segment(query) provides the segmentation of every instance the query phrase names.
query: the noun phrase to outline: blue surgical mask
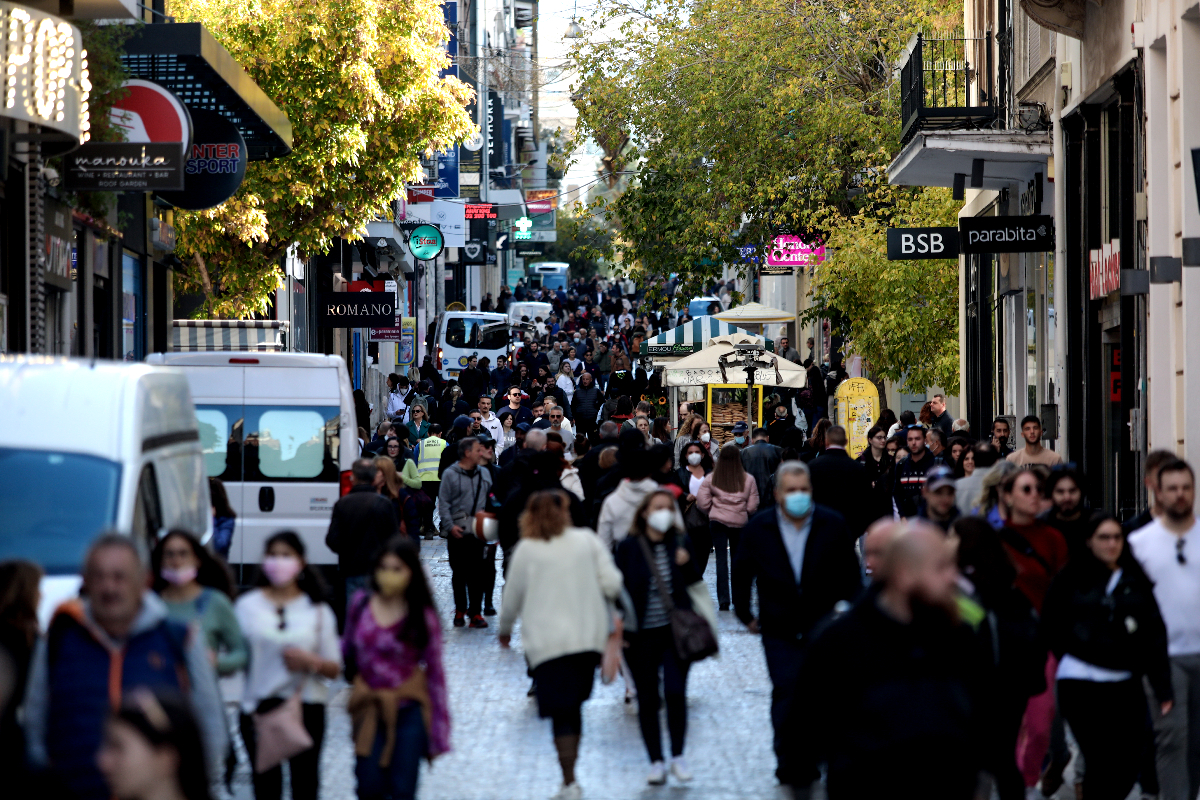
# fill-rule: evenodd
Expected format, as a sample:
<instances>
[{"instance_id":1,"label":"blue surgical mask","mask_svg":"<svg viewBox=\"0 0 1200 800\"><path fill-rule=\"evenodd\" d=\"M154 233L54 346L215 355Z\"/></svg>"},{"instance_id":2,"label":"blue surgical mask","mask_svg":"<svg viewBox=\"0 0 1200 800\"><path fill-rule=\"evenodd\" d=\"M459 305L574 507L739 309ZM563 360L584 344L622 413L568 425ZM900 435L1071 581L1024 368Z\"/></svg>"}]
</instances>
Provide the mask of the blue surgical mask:
<instances>
[{"instance_id":1,"label":"blue surgical mask","mask_svg":"<svg viewBox=\"0 0 1200 800\"><path fill-rule=\"evenodd\" d=\"M734 436L734 440L736 444L741 445L745 443L745 436Z\"/></svg>"},{"instance_id":2,"label":"blue surgical mask","mask_svg":"<svg viewBox=\"0 0 1200 800\"><path fill-rule=\"evenodd\" d=\"M787 494L784 499L784 505L786 513L793 518L803 518L807 516L811 513L813 505L811 493L800 491Z\"/></svg>"}]
</instances>

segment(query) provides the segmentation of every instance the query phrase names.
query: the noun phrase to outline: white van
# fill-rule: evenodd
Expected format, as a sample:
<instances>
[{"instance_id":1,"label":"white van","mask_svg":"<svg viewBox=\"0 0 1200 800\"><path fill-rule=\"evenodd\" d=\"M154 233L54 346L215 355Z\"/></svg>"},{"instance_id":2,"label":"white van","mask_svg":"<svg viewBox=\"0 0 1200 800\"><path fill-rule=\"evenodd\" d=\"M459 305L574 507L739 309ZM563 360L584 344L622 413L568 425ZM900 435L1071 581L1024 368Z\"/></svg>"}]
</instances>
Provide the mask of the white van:
<instances>
[{"instance_id":1,"label":"white van","mask_svg":"<svg viewBox=\"0 0 1200 800\"><path fill-rule=\"evenodd\" d=\"M331 573L338 559L324 544L333 505L341 495L349 491L351 467L359 452L351 385L344 360L338 356L298 353L216 351L160 353L147 357L148 363L169 365L182 371L190 384L207 475L222 480L237 518L229 559L241 584L252 579L250 566L260 563L266 538L281 530L295 530L305 543L309 562Z\"/></svg>"},{"instance_id":2,"label":"white van","mask_svg":"<svg viewBox=\"0 0 1200 800\"><path fill-rule=\"evenodd\" d=\"M505 314L493 312L445 311L436 317L437 345L437 363L444 378L457 378L460 371L466 368L469 357L473 355L479 358L488 357L492 366L496 365L498 356L508 354L509 342L508 320Z\"/></svg>"},{"instance_id":3,"label":"white van","mask_svg":"<svg viewBox=\"0 0 1200 800\"><path fill-rule=\"evenodd\" d=\"M211 506L194 408L187 380L180 372L144 365L25 356L0 356L0 559L25 558L40 564L48 576L43 583L42 620L45 624L52 609L78 591L81 560L97 534L110 530L131 534L147 553L159 535L179 527L207 541L212 533Z\"/></svg>"}]
</instances>

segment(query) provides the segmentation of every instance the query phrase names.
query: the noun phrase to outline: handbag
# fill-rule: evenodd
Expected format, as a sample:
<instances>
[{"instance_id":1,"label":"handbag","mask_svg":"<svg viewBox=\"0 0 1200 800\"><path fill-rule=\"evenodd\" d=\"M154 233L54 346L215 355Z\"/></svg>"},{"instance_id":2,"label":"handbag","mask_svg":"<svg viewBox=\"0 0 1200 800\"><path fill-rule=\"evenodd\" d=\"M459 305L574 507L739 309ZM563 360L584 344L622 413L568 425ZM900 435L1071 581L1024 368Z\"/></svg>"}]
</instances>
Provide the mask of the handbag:
<instances>
[{"instance_id":1,"label":"handbag","mask_svg":"<svg viewBox=\"0 0 1200 800\"><path fill-rule=\"evenodd\" d=\"M688 504L683 516L686 527L689 531L701 528L707 528L709 524L709 516L699 506L697 500L694 500Z\"/></svg>"},{"instance_id":2,"label":"handbag","mask_svg":"<svg viewBox=\"0 0 1200 800\"><path fill-rule=\"evenodd\" d=\"M303 677L294 693L280 704L264 711L257 711L253 716L256 746L254 769L259 774L266 772L314 746L314 741L304 725L303 719L302 698L305 681ZM323 625L323 616L318 608L317 642L319 647Z\"/></svg>"},{"instance_id":3,"label":"handbag","mask_svg":"<svg viewBox=\"0 0 1200 800\"><path fill-rule=\"evenodd\" d=\"M668 613L674 646L679 659L687 664L701 660L718 652L719 648L713 630L703 616L690 609L682 609L675 606L668 592L650 548L644 537L639 536L638 540L651 571L657 590Z\"/></svg>"}]
</instances>

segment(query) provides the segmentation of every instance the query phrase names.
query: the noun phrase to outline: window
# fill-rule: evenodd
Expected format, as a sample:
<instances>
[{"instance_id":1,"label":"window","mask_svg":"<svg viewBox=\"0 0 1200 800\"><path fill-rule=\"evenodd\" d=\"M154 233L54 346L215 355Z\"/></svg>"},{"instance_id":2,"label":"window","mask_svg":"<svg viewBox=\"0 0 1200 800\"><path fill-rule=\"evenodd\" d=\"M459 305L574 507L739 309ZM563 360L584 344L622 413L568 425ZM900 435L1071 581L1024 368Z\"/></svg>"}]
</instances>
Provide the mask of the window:
<instances>
[{"instance_id":1,"label":"window","mask_svg":"<svg viewBox=\"0 0 1200 800\"><path fill-rule=\"evenodd\" d=\"M245 481L311 481L334 482L339 480L338 457L341 410L336 407L288 406L284 407L246 406L242 459Z\"/></svg>"},{"instance_id":2,"label":"window","mask_svg":"<svg viewBox=\"0 0 1200 800\"><path fill-rule=\"evenodd\" d=\"M148 549L152 549L163 524L160 500L153 465L147 465L143 469L139 479L137 495L135 501L134 514L131 531L134 538L147 544Z\"/></svg>"},{"instance_id":3,"label":"window","mask_svg":"<svg viewBox=\"0 0 1200 800\"><path fill-rule=\"evenodd\" d=\"M240 446L242 427L242 406L198 405L196 411L201 445L203 450L206 474L211 477L216 477L224 481L241 480Z\"/></svg>"},{"instance_id":4,"label":"window","mask_svg":"<svg viewBox=\"0 0 1200 800\"><path fill-rule=\"evenodd\" d=\"M40 564L49 575L76 574L80 570L85 551L96 535L114 525L119 495L121 468L117 463L96 457L77 454L0 448L0 474L5 476L0 489L0 560L23 558ZM69 502L64 502L64 490L69 493Z\"/></svg>"},{"instance_id":5,"label":"window","mask_svg":"<svg viewBox=\"0 0 1200 800\"><path fill-rule=\"evenodd\" d=\"M122 357L125 361L141 361L145 355L145 338L143 273L141 260L138 256L128 253L122 253Z\"/></svg>"},{"instance_id":6,"label":"window","mask_svg":"<svg viewBox=\"0 0 1200 800\"><path fill-rule=\"evenodd\" d=\"M491 350L502 349L506 347L508 338L506 327L499 327L482 334L482 340L480 332L481 321L476 319L456 317L446 320L446 341L449 346L464 349ZM493 321L487 320L488 324Z\"/></svg>"}]
</instances>

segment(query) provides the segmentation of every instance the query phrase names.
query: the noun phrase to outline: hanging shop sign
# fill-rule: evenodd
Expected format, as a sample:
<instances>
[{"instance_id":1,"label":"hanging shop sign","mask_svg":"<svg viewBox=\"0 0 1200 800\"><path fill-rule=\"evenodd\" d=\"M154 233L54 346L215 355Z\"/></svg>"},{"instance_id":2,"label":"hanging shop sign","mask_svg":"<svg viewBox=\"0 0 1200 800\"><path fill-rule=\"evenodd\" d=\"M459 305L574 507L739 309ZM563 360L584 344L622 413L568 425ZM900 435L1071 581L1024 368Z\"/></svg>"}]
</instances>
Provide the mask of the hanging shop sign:
<instances>
[{"instance_id":1,"label":"hanging shop sign","mask_svg":"<svg viewBox=\"0 0 1200 800\"><path fill-rule=\"evenodd\" d=\"M513 222L514 231L513 238L517 240L530 240L532 237L531 230L533 226L533 221L527 217L521 217Z\"/></svg>"},{"instance_id":2,"label":"hanging shop sign","mask_svg":"<svg viewBox=\"0 0 1200 800\"><path fill-rule=\"evenodd\" d=\"M177 143L89 143L63 157L65 172L63 181L65 190L78 192L111 191L159 191L182 190L184 178L183 156Z\"/></svg>"},{"instance_id":3,"label":"hanging shop sign","mask_svg":"<svg viewBox=\"0 0 1200 800\"><path fill-rule=\"evenodd\" d=\"M433 225L425 224L417 227L411 232L408 243L410 251L414 258L420 260L432 260L442 253L445 246L445 241L441 230Z\"/></svg>"},{"instance_id":4,"label":"hanging shop sign","mask_svg":"<svg viewBox=\"0 0 1200 800\"><path fill-rule=\"evenodd\" d=\"M464 218L467 220L480 220L497 219L497 208L495 204L491 203L468 203L464 205Z\"/></svg>"},{"instance_id":5,"label":"hanging shop sign","mask_svg":"<svg viewBox=\"0 0 1200 800\"><path fill-rule=\"evenodd\" d=\"M824 260L824 245L811 245L796 235L782 234L775 237L767 254L766 265L759 270L761 275L791 275L796 266L804 267Z\"/></svg>"},{"instance_id":6,"label":"hanging shop sign","mask_svg":"<svg viewBox=\"0 0 1200 800\"><path fill-rule=\"evenodd\" d=\"M486 242L478 240L469 240L461 249L460 256L464 264L481 264L486 263L488 252Z\"/></svg>"},{"instance_id":7,"label":"hanging shop sign","mask_svg":"<svg viewBox=\"0 0 1200 800\"><path fill-rule=\"evenodd\" d=\"M965 217L959 219L960 244L961 252L965 254L1010 253L1051 251L1055 246L1053 218L1047 215L1025 216Z\"/></svg>"},{"instance_id":8,"label":"hanging shop sign","mask_svg":"<svg viewBox=\"0 0 1200 800\"><path fill-rule=\"evenodd\" d=\"M55 132L61 141L47 137L43 145L43 154L58 154L88 140L90 127L88 101L91 84L80 30L62 19L24 5L0 2L0 27L6 44L0 50L0 63L5 87L0 116L32 123Z\"/></svg>"},{"instance_id":9,"label":"hanging shop sign","mask_svg":"<svg viewBox=\"0 0 1200 800\"><path fill-rule=\"evenodd\" d=\"M947 227L934 227L930 228L889 228L887 232L887 260L919 260L945 258L956 258L959 254L959 232L957 228Z\"/></svg>"},{"instance_id":10,"label":"hanging shop sign","mask_svg":"<svg viewBox=\"0 0 1200 800\"><path fill-rule=\"evenodd\" d=\"M226 117L216 112L200 109L190 109L193 133L184 168L184 187L182 191L162 193L161 197L181 209L202 210L218 206L234 195L243 181L247 163L247 152L244 140L237 127Z\"/></svg>"},{"instance_id":11,"label":"hanging shop sign","mask_svg":"<svg viewBox=\"0 0 1200 800\"><path fill-rule=\"evenodd\" d=\"M530 189L525 191L526 206L530 215L552 213L556 210L558 193L557 189Z\"/></svg>"},{"instance_id":12,"label":"hanging shop sign","mask_svg":"<svg viewBox=\"0 0 1200 800\"><path fill-rule=\"evenodd\" d=\"M140 79L130 79L122 84L123 95L114 102L111 112L112 124L123 131L125 143L158 143L175 142L183 155L191 139L192 125L190 112L173 92L154 82Z\"/></svg>"},{"instance_id":13,"label":"hanging shop sign","mask_svg":"<svg viewBox=\"0 0 1200 800\"><path fill-rule=\"evenodd\" d=\"M396 305L394 294L370 292L330 292L321 294L318 310L318 323L320 327L391 327L395 325Z\"/></svg>"},{"instance_id":14,"label":"hanging shop sign","mask_svg":"<svg viewBox=\"0 0 1200 800\"><path fill-rule=\"evenodd\" d=\"M433 202L435 198L436 186L429 185L423 186L408 186L406 200L409 205Z\"/></svg>"},{"instance_id":15,"label":"hanging shop sign","mask_svg":"<svg viewBox=\"0 0 1200 800\"><path fill-rule=\"evenodd\" d=\"M1089 295L1092 300L1101 299L1121 288L1120 245L1120 239L1114 239L1105 244L1099 249L1089 250Z\"/></svg>"},{"instance_id":16,"label":"hanging shop sign","mask_svg":"<svg viewBox=\"0 0 1200 800\"><path fill-rule=\"evenodd\" d=\"M503 161L503 142L504 102L499 93L492 91L487 94L486 107L487 135L486 144L489 164L489 168L497 168L508 162Z\"/></svg>"}]
</instances>

